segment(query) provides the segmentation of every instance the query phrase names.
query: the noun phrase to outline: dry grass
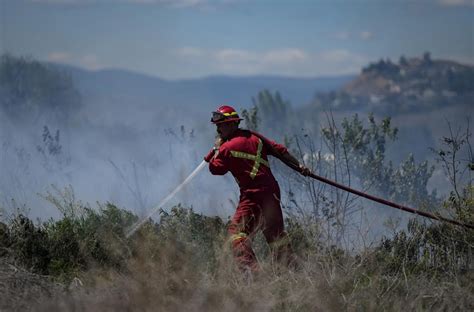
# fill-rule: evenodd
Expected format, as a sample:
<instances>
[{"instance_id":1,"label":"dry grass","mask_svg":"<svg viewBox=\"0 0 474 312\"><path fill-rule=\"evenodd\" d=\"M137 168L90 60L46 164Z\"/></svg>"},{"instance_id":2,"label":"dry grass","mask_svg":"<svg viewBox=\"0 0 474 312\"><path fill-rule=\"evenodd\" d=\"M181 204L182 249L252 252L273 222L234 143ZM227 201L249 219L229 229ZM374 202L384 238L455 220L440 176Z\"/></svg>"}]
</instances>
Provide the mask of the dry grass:
<instances>
[{"instance_id":1,"label":"dry grass","mask_svg":"<svg viewBox=\"0 0 474 312\"><path fill-rule=\"evenodd\" d=\"M179 207L162 216L159 224L147 223L129 240L124 239L122 232L135 218L111 205L100 212L92 212L76 222L61 220L43 229L28 222L13 222L4 239L6 254L0 255L0 310L77 311L321 311L474 311L474 274L471 264L460 269L446 256L446 269L424 264L423 260L412 256L404 250L420 248L411 241L420 241L414 233L409 240L398 240L393 242L395 249L373 248L351 254L333 247L325 248L301 227L289 226L289 232L300 259L298 269L289 269L272 262L268 249L257 236L255 247L262 269L258 274L251 275L239 272L234 264L222 221L198 215L191 210ZM19 269L21 263L39 265L53 277L29 273L32 269ZM36 255L35 250L42 250L51 262L23 259ZM76 241L67 248L56 247ZM73 253L74 246L79 246L81 252ZM89 246L94 246L97 253L90 253ZM63 261L59 271L57 264L59 260ZM76 231L83 234L65 235ZM440 246L448 246L449 239ZM78 258L68 259L72 255Z\"/></svg>"},{"instance_id":2,"label":"dry grass","mask_svg":"<svg viewBox=\"0 0 474 312\"><path fill-rule=\"evenodd\" d=\"M296 272L272 264L267 260L262 263L262 272L253 276L243 274L235 269L228 251L225 247L215 270L201 270L203 264L192 263L193 255L168 245L158 257L153 258L151 254L145 251L139 256L128 263L126 272L120 273L115 271L91 270L80 277L83 285L71 288L68 292L58 292L54 297L47 296L42 304L33 308L40 310L73 310L128 311L132 310L149 311L381 311L469 311L474 309L473 274L453 278L451 281L439 281L426 275L407 277L402 274L388 277L381 274L368 275L368 271L362 264L349 257L340 261L329 261L327 257L315 254L302 262L302 267Z\"/></svg>"}]
</instances>

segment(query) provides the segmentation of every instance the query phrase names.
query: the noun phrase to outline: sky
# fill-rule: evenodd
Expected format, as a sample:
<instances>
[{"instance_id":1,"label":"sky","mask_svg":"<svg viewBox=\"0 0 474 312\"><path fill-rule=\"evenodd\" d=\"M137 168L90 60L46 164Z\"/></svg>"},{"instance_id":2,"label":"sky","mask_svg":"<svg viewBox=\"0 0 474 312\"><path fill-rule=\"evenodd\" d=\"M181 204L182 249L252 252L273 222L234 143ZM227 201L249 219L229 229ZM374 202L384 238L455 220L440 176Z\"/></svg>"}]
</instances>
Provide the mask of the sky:
<instances>
[{"instance_id":1,"label":"sky","mask_svg":"<svg viewBox=\"0 0 474 312\"><path fill-rule=\"evenodd\" d=\"M316 0L312 1L250 0L0 0L0 53L9 53L16 56L28 56L40 60L68 64L91 70L110 69L124 69L167 79L182 79L221 75L241 76L250 75L272 75L298 77L332 76L357 73L370 62L385 58L397 61L401 55L409 57L420 56L428 50L434 59L449 59L474 65L474 0Z\"/></svg>"}]
</instances>

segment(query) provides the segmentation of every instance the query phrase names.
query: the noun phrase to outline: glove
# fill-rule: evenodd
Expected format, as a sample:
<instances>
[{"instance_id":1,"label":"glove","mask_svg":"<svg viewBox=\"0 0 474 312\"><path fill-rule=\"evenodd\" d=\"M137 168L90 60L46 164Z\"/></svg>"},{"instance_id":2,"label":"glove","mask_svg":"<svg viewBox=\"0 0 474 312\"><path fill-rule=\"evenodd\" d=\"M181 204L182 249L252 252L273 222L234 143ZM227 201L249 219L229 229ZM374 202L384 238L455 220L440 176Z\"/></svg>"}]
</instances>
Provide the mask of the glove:
<instances>
[{"instance_id":1,"label":"glove","mask_svg":"<svg viewBox=\"0 0 474 312\"><path fill-rule=\"evenodd\" d=\"M204 158L204 159L206 162L210 162L215 155L218 151L220 146L221 146L224 141L218 136L217 135L214 147L210 150L210 151Z\"/></svg>"},{"instance_id":2,"label":"glove","mask_svg":"<svg viewBox=\"0 0 474 312\"><path fill-rule=\"evenodd\" d=\"M204 158L205 161L209 163L212 159L217 150L214 146Z\"/></svg>"},{"instance_id":3,"label":"glove","mask_svg":"<svg viewBox=\"0 0 474 312\"><path fill-rule=\"evenodd\" d=\"M311 170L303 165L304 164L300 164L299 166L300 170L300 173L304 176L310 176L308 175L312 174Z\"/></svg>"}]
</instances>

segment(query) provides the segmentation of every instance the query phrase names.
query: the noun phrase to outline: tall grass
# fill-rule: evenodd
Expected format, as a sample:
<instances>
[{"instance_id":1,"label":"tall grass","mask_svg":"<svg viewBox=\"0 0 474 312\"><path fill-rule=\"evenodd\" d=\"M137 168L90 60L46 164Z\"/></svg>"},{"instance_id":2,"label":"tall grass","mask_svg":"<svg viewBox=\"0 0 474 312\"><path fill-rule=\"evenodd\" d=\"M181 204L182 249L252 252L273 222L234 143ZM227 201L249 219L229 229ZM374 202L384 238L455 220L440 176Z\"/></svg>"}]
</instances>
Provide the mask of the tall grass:
<instances>
[{"instance_id":1,"label":"tall grass","mask_svg":"<svg viewBox=\"0 0 474 312\"><path fill-rule=\"evenodd\" d=\"M226 233L226 223L220 219L204 216L184 207L176 206L168 213L162 211L159 222L149 221L134 235L127 240L124 233L137 220L136 216L109 203L93 210L79 203L72 203L62 219L35 223L21 215L0 226L2 258L14 266L51 277L64 286L63 290L45 294L41 297L18 296L24 305L26 300L32 300L28 308L43 310L102 310L217 311L398 311L402 310L465 311L474 309L474 291L472 257L474 234L470 231L442 224L429 226L412 221L406 230L400 231L390 238L385 238L373 248L350 253L318 241L317 225L305 225L296 218L286 220L294 248L300 260L298 268L286 268L275 263L262 237L258 236L254 244L262 270L254 275L244 274L237 269L233 261ZM3 298L1 307L15 309L20 303Z\"/></svg>"}]
</instances>

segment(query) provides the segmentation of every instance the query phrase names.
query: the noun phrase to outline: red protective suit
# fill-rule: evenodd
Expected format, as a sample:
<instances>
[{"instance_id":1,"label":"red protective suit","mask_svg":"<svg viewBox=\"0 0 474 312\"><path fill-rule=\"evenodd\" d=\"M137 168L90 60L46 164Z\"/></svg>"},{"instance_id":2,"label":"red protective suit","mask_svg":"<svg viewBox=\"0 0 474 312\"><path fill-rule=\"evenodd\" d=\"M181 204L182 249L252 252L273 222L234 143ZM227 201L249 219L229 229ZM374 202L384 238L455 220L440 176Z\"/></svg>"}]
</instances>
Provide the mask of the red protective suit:
<instances>
[{"instance_id":1,"label":"red protective suit","mask_svg":"<svg viewBox=\"0 0 474 312\"><path fill-rule=\"evenodd\" d=\"M235 178L240 188L240 200L228 230L231 238L235 258L242 269L248 267L253 270L259 269L250 241L260 228L271 247L277 259L286 258L291 251L289 241L284 230L283 218L280 203L280 191L279 186L270 169L268 162L268 155L276 156L285 154L287 150L284 146L269 140L259 134L255 134L247 130L238 129L234 135L220 146L218 152L211 150L204 159L209 163L210 172L215 175L223 175L230 171Z\"/></svg>"}]
</instances>

